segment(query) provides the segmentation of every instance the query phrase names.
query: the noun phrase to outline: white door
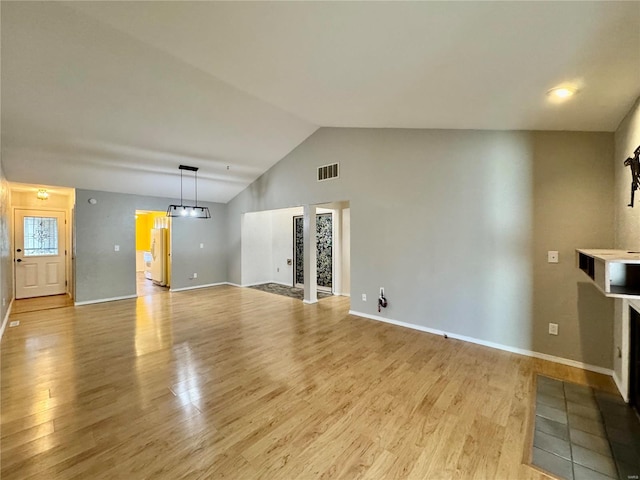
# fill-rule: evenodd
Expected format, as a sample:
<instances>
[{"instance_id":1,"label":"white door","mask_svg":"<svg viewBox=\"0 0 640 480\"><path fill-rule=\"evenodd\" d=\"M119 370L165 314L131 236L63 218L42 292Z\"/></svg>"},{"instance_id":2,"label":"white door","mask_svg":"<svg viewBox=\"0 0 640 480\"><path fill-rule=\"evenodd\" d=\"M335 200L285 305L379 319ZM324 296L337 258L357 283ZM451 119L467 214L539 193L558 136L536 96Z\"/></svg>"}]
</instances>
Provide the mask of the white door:
<instances>
[{"instance_id":1,"label":"white door","mask_svg":"<svg viewBox=\"0 0 640 480\"><path fill-rule=\"evenodd\" d=\"M17 209L15 213L14 235L15 241L15 269L16 299L62 294L66 292L65 237L65 211L45 211Z\"/></svg>"},{"instance_id":2,"label":"white door","mask_svg":"<svg viewBox=\"0 0 640 480\"><path fill-rule=\"evenodd\" d=\"M151 230L151 253L152 257L151 264L151 278L153 282L161 286L167 286L167 268L166 249L167 229L161 228L155 228Z\"/></svg>"}]
</instances>

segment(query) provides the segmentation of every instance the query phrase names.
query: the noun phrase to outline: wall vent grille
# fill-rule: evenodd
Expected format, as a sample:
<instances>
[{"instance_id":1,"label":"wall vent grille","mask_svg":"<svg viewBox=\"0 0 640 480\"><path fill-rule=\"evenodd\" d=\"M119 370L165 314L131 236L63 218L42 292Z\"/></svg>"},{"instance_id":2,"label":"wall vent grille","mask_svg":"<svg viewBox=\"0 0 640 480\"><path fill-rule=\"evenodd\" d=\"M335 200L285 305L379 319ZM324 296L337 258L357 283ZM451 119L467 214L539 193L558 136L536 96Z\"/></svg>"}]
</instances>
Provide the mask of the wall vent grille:
<instances>
[{"instance_id":1,"label":"wall vent grille","mask_svg":"<svg viewBox=\"0 0 640 480\"><path fill-rule=\"evenodd\" d=\"M323 181L333 179L339 177L339 163L334 163L334 164L318 167L317 181Z\"/></svg>"}]
</instances>

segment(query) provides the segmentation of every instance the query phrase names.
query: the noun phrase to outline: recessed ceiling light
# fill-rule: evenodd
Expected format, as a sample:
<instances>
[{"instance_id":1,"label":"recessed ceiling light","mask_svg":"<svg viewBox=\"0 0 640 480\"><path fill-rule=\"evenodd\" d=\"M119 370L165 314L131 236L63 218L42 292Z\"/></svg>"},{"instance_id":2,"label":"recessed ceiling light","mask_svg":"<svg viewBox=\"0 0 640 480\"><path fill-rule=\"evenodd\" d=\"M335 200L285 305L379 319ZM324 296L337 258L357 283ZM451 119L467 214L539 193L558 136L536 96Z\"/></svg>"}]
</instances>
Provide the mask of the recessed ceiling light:
<instances>
[{"instance_id":1,"label":"recessed ceiling light","mask_svg":"<svg viewBox=\"0 0 640 480\"><path fill-rule=\"evenodd\" d=\"M557 87L550 89L547 93L547 95L553 98L560 99L565 99L571 97L577 93L577 89L573 87L569 86L560 86L562 87Z\"/></svg>"}]
</instances>

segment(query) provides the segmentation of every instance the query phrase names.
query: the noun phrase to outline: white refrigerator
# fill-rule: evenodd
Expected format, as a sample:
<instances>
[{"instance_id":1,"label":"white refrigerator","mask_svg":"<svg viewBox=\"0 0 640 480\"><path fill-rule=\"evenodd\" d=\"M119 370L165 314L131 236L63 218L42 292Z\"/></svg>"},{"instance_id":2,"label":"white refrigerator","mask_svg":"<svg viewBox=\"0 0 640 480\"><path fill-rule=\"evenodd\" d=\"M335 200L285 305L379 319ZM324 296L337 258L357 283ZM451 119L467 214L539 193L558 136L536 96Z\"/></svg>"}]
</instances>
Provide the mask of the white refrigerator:
<instances>
[{"instance_id":1,"label":"white refrigerator","mask_svg":"<svg viewBox=\"0 0 640 480\"><path fill-rule=\"evenodd\" d=\"M167 243L168 229L164 228L153 228L151 232L151 278L153 282L164 287L168 284L168 260Z\"/></svg>"}]
</instances>

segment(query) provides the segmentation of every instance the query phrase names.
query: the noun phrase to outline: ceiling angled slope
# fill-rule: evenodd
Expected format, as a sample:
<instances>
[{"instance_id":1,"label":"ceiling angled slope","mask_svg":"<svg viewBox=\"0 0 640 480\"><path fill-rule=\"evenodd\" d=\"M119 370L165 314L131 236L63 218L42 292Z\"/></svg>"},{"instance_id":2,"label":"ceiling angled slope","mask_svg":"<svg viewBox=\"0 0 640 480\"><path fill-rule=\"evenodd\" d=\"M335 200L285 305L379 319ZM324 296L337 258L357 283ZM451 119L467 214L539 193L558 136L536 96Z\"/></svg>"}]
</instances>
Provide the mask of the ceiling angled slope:
<instances>
[{"instance_id":1,"label":"ceiling angled slope","mask_svg":"<svg viewBox=\"0 0 640 480\"><path fill-rule=\"evenodd\" d=\"M6 176L13 181L175 197L179 196L178 164L200 166L201 193L204 200L227 202L321 126L358 127L575 130L613 131L640 93L640 2L10 2L2 1L2 153ZM549 88L568 81L578 85L580 92L563 106L551 104L544 95Z\"/></svg>"},{"instance_id":2,"label":"ceiling angled slope","mask_svg":"<svg viewBox=\"0 0 640 480\"><path fill-rule=\"evenodd\" d=\"M2 151L5 174L12 181L174 197L179 197L178 164L199 165L200 200L227 202L315 131L316 126L216 78L209 73L60 3L2 2Z\"/></svg>"},{"instance_id":3,"label":"ceiling angled slope","mask_svg":"<svg viewBox=\"0 0 640 480\"><path fill-rule=\"evenodd\" d=\"M613 131L640 92L640 2L435 2L138 2L124 5L119 2L77 2L72 6L216 76L222 80L320 126L418 128L578 130ZM561 108L548 103L544 93L561 82L575 82L581 89L580 95Z\"/></svg>"}]
</instances>

